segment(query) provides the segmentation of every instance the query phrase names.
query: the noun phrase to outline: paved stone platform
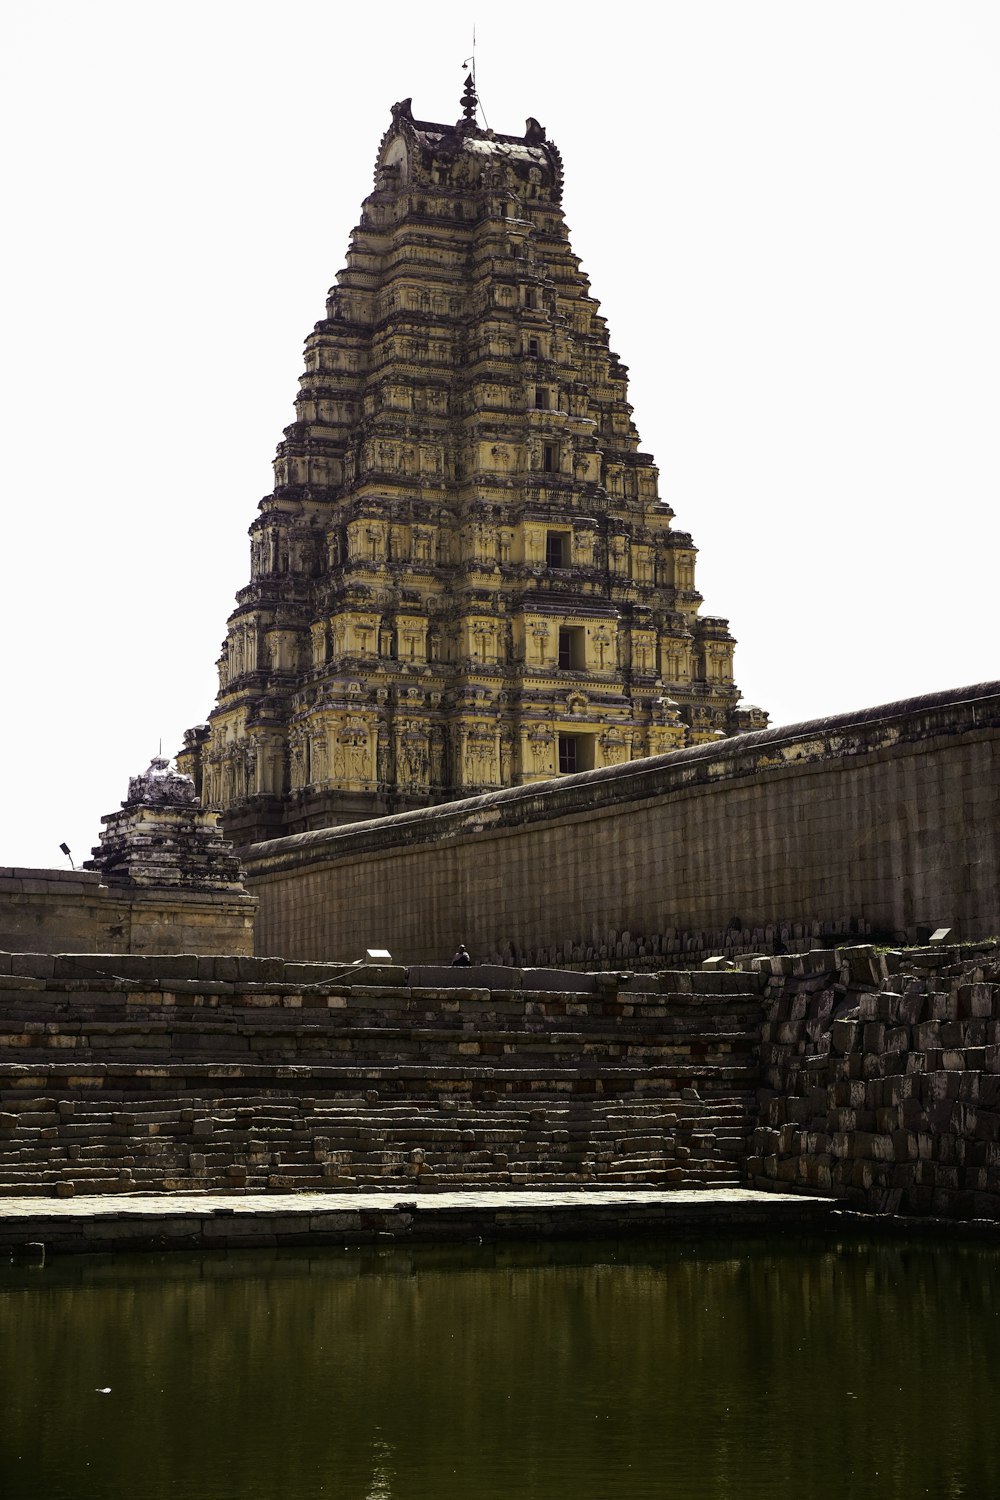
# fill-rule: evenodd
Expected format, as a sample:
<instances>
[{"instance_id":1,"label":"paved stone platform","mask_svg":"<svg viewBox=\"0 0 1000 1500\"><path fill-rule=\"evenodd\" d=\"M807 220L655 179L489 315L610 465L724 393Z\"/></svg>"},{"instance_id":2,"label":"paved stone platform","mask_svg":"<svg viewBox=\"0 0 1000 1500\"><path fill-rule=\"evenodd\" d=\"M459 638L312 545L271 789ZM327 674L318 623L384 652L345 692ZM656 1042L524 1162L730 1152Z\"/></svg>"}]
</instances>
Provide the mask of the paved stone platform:
<instances>
[{"instance_id":1,"label":"paved stone platform","mask_svg":"<svg viewBox=\"0 0 1000 1500\"><path fill-rule=\"evenodd\" d=\"M782 1194L745 1189L708 1189L685 1191L596 1190L444 1191L414 1196L381 1192L230 1194L142 1194L54 1199L0 1198L0 1254L41 1253L94 1253L111 1251L329 1245L373 1243L680 1235L703 1232L816 1232L829 1224L838 1200L809 1195Z\"/></svg>"}]
</instances>

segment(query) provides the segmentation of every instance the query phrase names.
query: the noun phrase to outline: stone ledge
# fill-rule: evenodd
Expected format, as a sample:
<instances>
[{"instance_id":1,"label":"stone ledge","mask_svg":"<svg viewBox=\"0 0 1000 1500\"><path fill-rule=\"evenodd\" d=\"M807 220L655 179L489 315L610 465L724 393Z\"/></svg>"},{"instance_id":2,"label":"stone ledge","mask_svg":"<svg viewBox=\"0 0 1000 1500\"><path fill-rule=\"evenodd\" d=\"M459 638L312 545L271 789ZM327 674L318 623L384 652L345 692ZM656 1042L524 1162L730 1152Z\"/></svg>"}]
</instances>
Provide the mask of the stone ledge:
<instances>
[{"instance_id":1,"label":"stone ledge","mask_svg":"<svg viewBox=\"0 0 1000 1500\"><path fill-rule=\"evenodd\" d=\"M835 1225L836 1200L815 1195L788 1195L744 1189L650 1191L581 1187L559 1191L540 1189L441 1191L407 1198L408 1187L397 1184L386 1190L254 1194L161 1194L102 1197L69 1196L41 1203L37 1197L0 1199L0 1247L16 1254L31 1246L44 1246L43 1254L93 1253L98 1250L245 1246L251 1243L360 1244L390 1237L401 1242L519 1238L569 1238L732 1231L743 1235L748 1229L813 1232Z\"/></svg>"}]
</instances>

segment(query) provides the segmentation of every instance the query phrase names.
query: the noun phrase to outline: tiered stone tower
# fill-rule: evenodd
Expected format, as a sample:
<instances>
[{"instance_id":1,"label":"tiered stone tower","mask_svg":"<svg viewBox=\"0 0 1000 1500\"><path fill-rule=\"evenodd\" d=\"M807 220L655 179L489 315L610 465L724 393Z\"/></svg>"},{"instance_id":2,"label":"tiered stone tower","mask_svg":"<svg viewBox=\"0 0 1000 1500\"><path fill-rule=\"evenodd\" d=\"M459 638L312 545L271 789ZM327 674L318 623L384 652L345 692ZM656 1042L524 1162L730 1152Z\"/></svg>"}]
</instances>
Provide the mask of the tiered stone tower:
<instances>
[{"instance_id":1,"label":"tiered stone tower","mask_svg":"<svg viewBox=\"0 0 1000 1500\"><path fill-rule=\"evenodd\" d=\"M379 150L374 183L322 319L307 340L296 418L276 451L274 487L252 528L252 580L239 594L219 663L220 692L208 725L189 731L178 762L239 843L430 804L657 753L767 723L760 709L739 710L727 620L700 616L692 537L673 529L651 456L641 452L627 397L627 377L570 243L561 207L562 157L534 118L520 137L479 128L471 79L455 126L414 120L409 100L397 105Z\"/></svg>"},{"instance_id":2,"label":"tiered stone tower","mask_svg":"<svg viewBox=\"0 0 1000 1500\"><path fill-rule=\"evenodd\" d=\"M119 811L101 817L104 828L91 860L84 862L85 870L98 871L109 884L143 887L177 887L201 893L246 894L239 861L217 825L218 813L200 807L194 784L188 776L171 773L168 760L155 756L146 772L129 780L127 799Z\"/></svg>"}]
</instances>

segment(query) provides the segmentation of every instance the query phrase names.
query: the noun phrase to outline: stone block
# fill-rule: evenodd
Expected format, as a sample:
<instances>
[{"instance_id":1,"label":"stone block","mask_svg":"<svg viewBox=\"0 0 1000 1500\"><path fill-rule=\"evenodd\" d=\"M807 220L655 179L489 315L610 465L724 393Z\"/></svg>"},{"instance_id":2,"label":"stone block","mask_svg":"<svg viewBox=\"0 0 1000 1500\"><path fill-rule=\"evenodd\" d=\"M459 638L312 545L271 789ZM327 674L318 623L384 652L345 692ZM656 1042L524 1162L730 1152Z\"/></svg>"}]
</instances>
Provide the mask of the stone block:
<instances>
[{"instance_id":1,"label":"stone block","mask_svg":"<svg viewBox=\"0 0 1000 1500\"><path fill-rule=\"evenodd\" d=\"M901 996L890 991L883 990L874 997L877 1003L877 1019L887 1022L896 1022L899 1017L899 1008L901 1000Z\"/></svg>"},{"instance_id":2,"label":"stone block","mask_svg":"<svg viewBox=\"0 0 1000 1500\"><path fill-rule=\"evenodd\" d=\"M842 1020L833 1021L831 1029L831 1042L834 1051L839 1054L845 1054L857 1048L860 1032L860 1023L856 1021Z\"/></svg>"},{"instance_id":3,"label":"stone block","mask_svg":"<svg viewBox=\"0 0 1000 1500\"><path fill-rule=\"evenodd\" d=\"M809 1004L809 1013L810 1017L825 1024L829 1023L834 1012L835 996L833 989L827 988L814 995Z\"/></svg>"},{"instance_id":4,"label":"stone block","mask_svg":"<svg viewBox=\"0 0 1000 1500\"><path fill-rule=\"evenodd\" d=\"M937 993L928 996L928 1012L931 1019L941 1021L951 1021L959 1019L959 1005L957 992Z\"/></svg>"},{"instance_id":5,"label":"stone block","mask_svg":"<svg viewBox=\"0 0 1000 1500\"><path fill-rule=\"evenodd\" d=\"M851 984L878 984L884 977L879 959L870 945L862 945L857 947L837 949L838 966L847 966Z\"/></svg>"},{"instance_id":6,"label":"stone block","mask_svg":"<svg viewBox=\"0 0 1000 1500\"><path fill-rule=\"evenodd\" d=\"M913 1033L913 1046L916 1051L923 1052L940 1047L941 1024L940 1020L924 1021L915 1027Z\"/></svg>"},{"instance_id":7,"label":"stone block","mask_svg":"<svg viewBox=\"0 0 1000 1500\"><path fill-rule=\"evenodd\" d=\"M971 1017L986 1020L993 1018L996 1012L995 987L984 982L960 986L957 993L959 1017Z\"/></svg>"},{"instance_id":8,"label":"stone block","mask_svg":"<svg viewBox=\"0 0 1000 1500\"><path fill-rule=\"evenodd\" d=\"M905 994L899 998L898 1009L898 1016L900 1023L915 1027L924 1019L925 1005L925 996L920 992Z\"/></svg>"},{"instance_id":9,"label":"stone block","mask_svg":"<svg viewBox=\"0 0 1000 1500\"><path fill-rule=\"evenodd\" d=\"M884 1047L885 1027L882 1022L867 1022L863 1029L863 1050L869 1054L877 1054L882 1052Z\"/></svg>"},{"instance_id":10,"label":"stone block","mask_svg":"<svg viewBox=\"0 0 1000 1500\"><path fill-rule=\"evenodd\" d=\"M836 1131L830 1134L829 1151L832 1158L839 1160L844 1160L852 1155L852 1146L854 1139L854 1132Z\"/></svg>"},{"instance_id":11,"label":"stone block","mask_svg":"<svg viewBox=\"0 0 1000 1500\"><path fill-rule=\"evenodd\" d=\"M897 1135L906 1136L903 1130L899 1133L888 1136L878 1133L871 1135L871 1156L876 1161L897 1161Z\"/></svg>"},{"instance_id":12,"label":"stone block","mask_svg":"<svg viewBox=\"0 0 1000 1500\"><path fill-rule=\"evenodd\" d=\"M553 968L525 968L521 974L521 989L525 991L562 993L569 994L595 994L611 979L614 990L618 988L618 976L580 973Z\"/></svg>"},{"instance_id":13,"label":"stone block","mask_svg":"<svg viewBox=\"0 0 1000 1500\"><path fill-rule=\"evenodd\" d=\"M3 966L0 972L27 976L41 980L54 978L56 956L50 953L11 953L9 957L9 964Z\"/></svg>"},{"instance_id":14,"label":"stone block","mask_svg":"<svg viewBox=\"0 0 1000 1500\"><path fill-rule=\"evenodd\" d=\"M880 995L874 992L867 992L859 995L857 1001L857 1010L859 1018L865 1022L875 1021L879 1019Z\"/></svg>"}]
</instances>

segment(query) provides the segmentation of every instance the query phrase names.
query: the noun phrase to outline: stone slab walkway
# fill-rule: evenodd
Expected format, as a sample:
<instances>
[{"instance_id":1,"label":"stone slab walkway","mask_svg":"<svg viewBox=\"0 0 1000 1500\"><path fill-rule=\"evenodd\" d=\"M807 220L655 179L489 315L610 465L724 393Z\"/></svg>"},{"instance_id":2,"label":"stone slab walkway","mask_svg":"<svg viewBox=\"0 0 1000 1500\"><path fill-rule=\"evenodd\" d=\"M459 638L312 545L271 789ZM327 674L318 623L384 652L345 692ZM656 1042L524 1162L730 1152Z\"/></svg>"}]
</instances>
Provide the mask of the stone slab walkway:
<instances>
[{"instance_id":1,"label":"stone slab walkway","mask_svg":"<svg viewBox=\"0 0 1000 1500\"><path fill-rule=\"evenodd\" d=\"M59 1199L0 1198L0 1253L25 1253L27 1246L44 1246L44 1253L93 1253L113 1250L225 1248L393 1242L466 1242L473 1240L610 1237L757 1230L795 1233L824 1228L838 1204L836 1200L813 1196L770 1193L748 1189L656 1190L466 1190L407 1195L405 1189L389 1192L226 1194L140 1194Z\"/></svg>"}]
</instances>

